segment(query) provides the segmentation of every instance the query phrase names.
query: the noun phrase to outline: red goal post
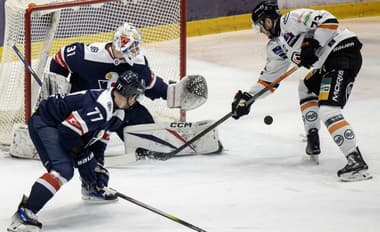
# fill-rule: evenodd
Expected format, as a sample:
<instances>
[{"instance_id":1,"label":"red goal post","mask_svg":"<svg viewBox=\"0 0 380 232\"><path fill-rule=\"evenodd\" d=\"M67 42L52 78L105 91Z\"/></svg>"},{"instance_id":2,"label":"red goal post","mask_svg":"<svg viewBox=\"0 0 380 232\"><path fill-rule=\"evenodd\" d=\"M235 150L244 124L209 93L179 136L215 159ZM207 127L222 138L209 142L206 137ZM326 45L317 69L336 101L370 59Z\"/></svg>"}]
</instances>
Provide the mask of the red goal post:
<instances>
[{"instance_id":1,"label":"red goal post","mask_svg":"<svg viewBox=\"0 0 380 232\"><path fill-rule=\"evenodd\" d=\"M166 80L177 80L186 75L186 0L77 0L73 1L63 0L23 0L26 6L15 6L17 1L7 0L5 10L7 15L3 54L0 70L0 89L2 84L11 86L9 91L0 91L0 96L5 96L8 100L19 99L19 94L23 94L23 100L15 100L14 104L5 103L7 100L0 101L0 143L6 144L10 141L9 136L12 124L18 122L27 122L32 112L32 107L36 98L37 87L28 70L22 66L10 48L11 43L15 43L24 53L26 59L32 66L39 76L42 76L49 62L50 57L62 46L75 42L82 42L86 43L110 41L116 28L126 21L138 27L142 31L143 43L142 48L149 61L151 67L154 72ZM147 100L148 108L156 118L169 118L173 120L185 120L185 112L178 113L178 110L170 110L166 108L166 103ZM20 29L24 31L17 37L11 37ZM25 13L21 14L12 12L20 9ZM22 69L24 80L17 72ZM18 89L23 81L23 93ZM1 81L6 78L10 80Z\"/></svg>"}]
</instances>

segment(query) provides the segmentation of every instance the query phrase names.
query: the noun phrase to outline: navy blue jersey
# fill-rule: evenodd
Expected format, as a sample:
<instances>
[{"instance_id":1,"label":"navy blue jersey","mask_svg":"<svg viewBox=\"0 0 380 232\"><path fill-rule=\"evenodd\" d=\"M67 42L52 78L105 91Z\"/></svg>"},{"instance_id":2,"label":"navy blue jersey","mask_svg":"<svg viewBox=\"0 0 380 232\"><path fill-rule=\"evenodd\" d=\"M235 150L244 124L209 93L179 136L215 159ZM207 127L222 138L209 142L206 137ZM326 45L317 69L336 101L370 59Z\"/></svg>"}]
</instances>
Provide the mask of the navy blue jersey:
<instances>
[{"instance_id":1,"label":"navy blue jersey","mask_svg":"<svg viewBox=\"0 0 380 232\"><path fill-rule=\"evenodd\" d=\"M60 140L64 148L68 150L77 147L83 147L87 144L89 140L95 136L100 136L98 141L89 148L99 157L104 155L104 151L109 140L109 131L117 131L122 127L125 116L125 111L121 109L117 109L113 101L112 92L111 88L105 90L90 90L77 92L66 95L53 95L41 102L37 112L48 125L57 128L59 132ZM105 134L98 134L104 129Z\"/></svg>"},{"instance_id":2,"label":"navy blue jersey","mask_svg":"<svg viewBox=\"0 0 380 232\"><path fill-rule=\"evenodd\" d=\"M71 92L80 91L90 89L105 89L109 80L114 76L112 73L116 73L119 75L127 70L131 70L137 73L146 83L146 88L145 95L153 100L154 99L161 98L166 99L167 93L167 85L163 80L163 79L155 75L150 68L147 59L144 55L139 55L136 59L134 65L132 66L125 62L125 60L114 57L111 50L112 42L106 43L95 43L87 45L80 43L76 43L62 47L53 58L50 64L50 71L67 77L70 76L70 81L72 85Z\"/></svg>"}]
</instances>

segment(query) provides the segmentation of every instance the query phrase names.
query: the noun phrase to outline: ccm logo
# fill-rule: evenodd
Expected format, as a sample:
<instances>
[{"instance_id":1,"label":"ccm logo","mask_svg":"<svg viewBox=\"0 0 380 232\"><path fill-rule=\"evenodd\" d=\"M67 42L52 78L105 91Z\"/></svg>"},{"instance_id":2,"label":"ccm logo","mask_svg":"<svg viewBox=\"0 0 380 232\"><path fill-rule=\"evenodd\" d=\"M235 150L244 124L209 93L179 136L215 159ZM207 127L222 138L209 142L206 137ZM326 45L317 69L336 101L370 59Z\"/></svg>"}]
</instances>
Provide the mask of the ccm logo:
<instances>
[{"instance_id":1,"label":"ccm logo","mask_svg":"<svg viewBox=\"0 0 380 232\"><path fill-rule=\"evenodd\" d=\"M172 122L171 124L170 122L170 127L177 128L192 127L192 123L190 122Z\"/></svg>"}]
</instances>

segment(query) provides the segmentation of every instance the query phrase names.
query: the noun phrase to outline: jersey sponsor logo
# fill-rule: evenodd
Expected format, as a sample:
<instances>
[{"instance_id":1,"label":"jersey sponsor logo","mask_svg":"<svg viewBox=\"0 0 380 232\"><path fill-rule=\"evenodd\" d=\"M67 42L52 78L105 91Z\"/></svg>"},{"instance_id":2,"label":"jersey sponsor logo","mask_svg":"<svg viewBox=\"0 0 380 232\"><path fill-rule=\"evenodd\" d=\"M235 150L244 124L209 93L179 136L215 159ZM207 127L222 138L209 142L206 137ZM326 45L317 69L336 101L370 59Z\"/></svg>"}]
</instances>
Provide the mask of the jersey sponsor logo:
<instances>
[{"instance_id":1,"label":"jersey sponsor logo","mask_svg":"<svg viewBox=\"0 0 380 232\"><path fill-rule=\"evenodd\" d=\"M290 33L286 33L283 35L284 39L290 47L293 47L296 42L297 42L300 37L300 34L296 36L294 34Z\"/></svg>"},{"instance_id":2,"label":"jersey sponsor logo","mask_svg":"<svg viewBox=\"0 0 380 232\"><path fill-rule=\"evenodd\" d=\"M311 122L316 121L318 118L318 114L314 111L310 111L306 113L305 118L306 121Z\"/></svg>"},{"instance_id":3,"label":"jersey sponsor logo","mask_svg":"<svg viewBox=\"0 0 380 232\"><path fill-rule=\"evenodd\" d=\"M352 130L351 129L347 129L346 131L345 129L344 136L345 138L349 140L351 140L355 138L355 136Z\"/></svg>"},{"instance_id":4,"label":"jersey sponsor logo","mask_svg":"<svg viewBox=\"0 0 380 232\"><path fill-rule=\"evenodd\" d=\"M344 137L341 135L336 135L335 137L334 135L334 140L337 145L340 146L344 143Z\"/></svg>"},{"instance_id":5,"label":"jersey sponsor logo","mask_svg":"<svg viewBox=\"0 0 380 232\"><path fill-rule=\"evenodd\" d=\"M280 46L277 46L273 48L272 51L277 55L284 59L288 58L287 57L285 53L283 51Z\"/></svg>"},{"instance_id":6,"label":"jersey sponsor logo","mask_svg":"<svg viewBox=\"0 0 380 232\"><path fill-rule=\"evenodd\" d=\"M321 83L320 89L319 100L328 100L329 96L329 94L331 87L331 83L332 79L333 78L327 77L323 79Z\"/></svg>"},{"instance_id":7,"label":"jersey sponsor logo","mask_svg":"<svg viewBox=\"0 0 380 232\"><path fill-rule=\"evenodd\" d=\"M311 16L313 12L311 11L309 11L304 17L303 23L306 27L308 22L309 21Z\"/></svg>"},{"instance_id":8,"label":"jersey sponsor logo","mask_svg":"<svg viewBox=\"0 0 380 232\"><path fill-rule=\"evenodd\" d=\"M333 98L332 98L335 102L339 102L339 99L343 82L343 78L344 72L343 70L339 70L338 73L337 79L336 80L336 84L334 85Z\"/></svg>"},{"instance_id":9,"label":"jersey sponsor logo","mask_svg":"<svg viewBox=\"0 0 380 232\"><path fill-rule=\"evenodd\" d=\"M342 114L341 114L334 116L328 119L325 123L326 127L330 127L331 125L344 120L344 118Z\"/></svg>"},{"instance_id":10,"label":"jersey sponsor logo","mask_svg":"<svg viewBox=\"0 0 380 232\"><path fill-rule=\"evenodd\" d=\"M94 46L90 46L90 51L94 53L97 53L99 50L99 48Z\"/></svg>"}]
</instances>

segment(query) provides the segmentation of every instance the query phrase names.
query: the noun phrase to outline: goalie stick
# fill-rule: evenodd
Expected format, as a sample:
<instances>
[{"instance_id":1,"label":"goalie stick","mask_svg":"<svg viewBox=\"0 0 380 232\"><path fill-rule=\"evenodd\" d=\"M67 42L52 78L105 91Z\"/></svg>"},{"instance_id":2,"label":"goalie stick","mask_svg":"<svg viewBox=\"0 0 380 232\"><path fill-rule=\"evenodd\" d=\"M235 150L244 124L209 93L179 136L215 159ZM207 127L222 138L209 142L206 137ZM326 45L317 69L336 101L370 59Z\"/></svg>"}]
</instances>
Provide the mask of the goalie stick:
<instances>
[{"instance_id":1,"label":"goalie stick","mask_svg":"<svg viewBox=\"0 0 380 232\"><path fill-rule=\"evenodd\" d=\"M191 224L176 217L160 210L148 205L133 198L125 195L111 188L107 188L109 191L114 193L119 197L130 202L153 212L169 219L185 226L196 231L201 232L207 232L207 231L200 228Z\"/></svg>"},{"instance_id":2,"label":"goalie stick","mask_svg":"<svg viewBox=\"0 0 380 232\"><path fill-rule=\"evenodd\" d=\"M15 52L19 58L23 63L25 66L29 71L39 86L42 87L42 82L41 80L32 68L27 62L24 57L21 53L19 49L15 46L17 45L12 45L12 47Z\"/></svg>"},{"instance_id":3,"label":"goalie stick","mask_svg":"<svg viewBox=\"0 0 380 232\"><path fill-rule=\"evenodd\" d=\"M194 137L187 142L173 151L169 152L159 152L150 150L143 148L140 147L136 149L136 153L137 157L143 157L143 156L162 160L166 160L171 158L191 144L225 121L232 116L233 112L230 112L224 116ZM279 83L284 79L289 76L293 73L298 69L298 66L294 66L275 80L272 83L261 90L253 96L247 101L247 105L252 103L259 97Z\"/></svg>"}]
</instances>

